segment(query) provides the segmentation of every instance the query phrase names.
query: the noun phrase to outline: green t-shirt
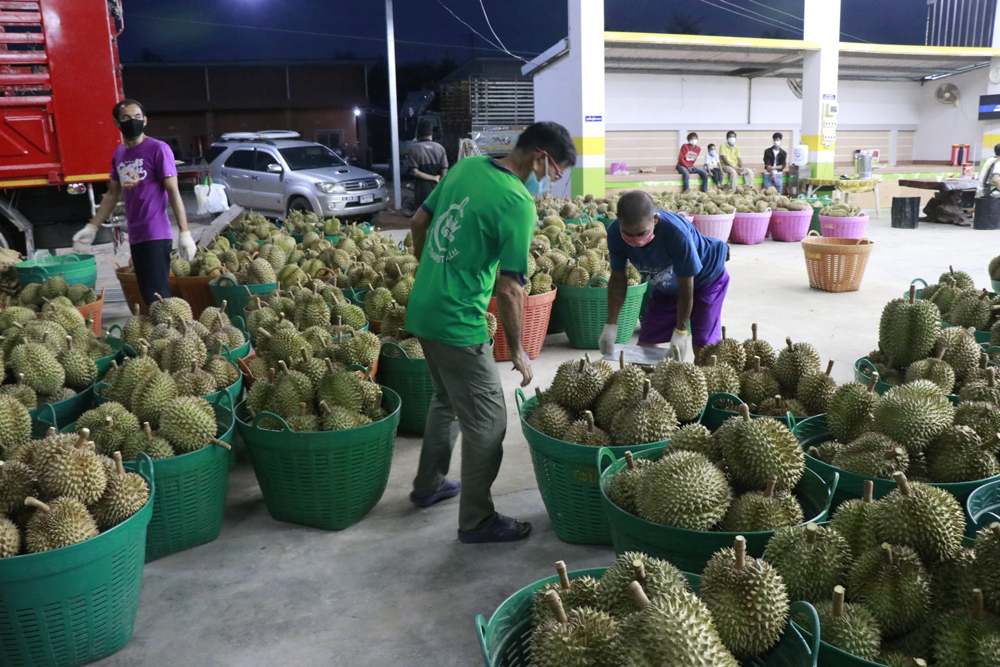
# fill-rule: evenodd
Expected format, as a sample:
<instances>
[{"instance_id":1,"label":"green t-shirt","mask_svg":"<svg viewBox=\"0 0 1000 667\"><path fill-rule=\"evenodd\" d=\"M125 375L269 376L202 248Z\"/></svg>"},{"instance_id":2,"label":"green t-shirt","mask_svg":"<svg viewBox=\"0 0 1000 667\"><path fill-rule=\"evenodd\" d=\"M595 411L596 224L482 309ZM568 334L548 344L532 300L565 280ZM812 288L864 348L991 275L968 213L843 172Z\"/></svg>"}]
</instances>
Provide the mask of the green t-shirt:
<instances>
[{"instance_id":1,"label":"green t-shirt","mask_svg":"<svg viewBox=\"0 0 1000 667\"><path fill-rule=\"evenodd\" d=\"M537 217L534 200L517 177L488 157L469 157L458 162L434 190L423 206L431 215L431 223L407 307L406 330L415 335L451 346L472 346L488 342L487 326L484 316L491 298L498 262L505 272L527 274L529 252Z\"/></svg>"}]
</instances>

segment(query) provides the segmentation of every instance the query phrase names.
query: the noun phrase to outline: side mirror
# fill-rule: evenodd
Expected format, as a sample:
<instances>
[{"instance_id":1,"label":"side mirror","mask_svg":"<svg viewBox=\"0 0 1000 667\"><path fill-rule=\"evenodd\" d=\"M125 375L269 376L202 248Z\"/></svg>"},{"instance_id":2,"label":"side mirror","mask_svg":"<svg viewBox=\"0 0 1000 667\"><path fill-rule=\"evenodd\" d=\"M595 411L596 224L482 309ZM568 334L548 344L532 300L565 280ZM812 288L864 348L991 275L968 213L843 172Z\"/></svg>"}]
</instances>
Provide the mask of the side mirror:
<instances>
[{"instance_id":1,"label":"side mirror","mask_svg":"<svg viewBox=\"0 0 1000 667\"><path fill-rule=\"evenodd\" d=\"M275 163L270 163L266 169L268 173L282 173L283 169L280 165Z\"/></svg>"}]
</instances>

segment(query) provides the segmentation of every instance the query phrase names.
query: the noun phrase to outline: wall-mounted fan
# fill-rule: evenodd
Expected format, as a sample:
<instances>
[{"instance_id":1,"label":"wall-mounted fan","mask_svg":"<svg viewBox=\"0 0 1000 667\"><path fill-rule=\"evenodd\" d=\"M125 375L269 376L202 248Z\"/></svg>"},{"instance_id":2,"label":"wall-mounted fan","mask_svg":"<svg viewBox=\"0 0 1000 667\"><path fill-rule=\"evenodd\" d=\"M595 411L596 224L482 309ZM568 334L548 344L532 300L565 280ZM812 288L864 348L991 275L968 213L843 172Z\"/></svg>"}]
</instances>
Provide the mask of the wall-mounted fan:
<instances>
[{"instance_id":1,"label":"wall-mounted fan","mask_svg":"<svg viewBox=\"0 0 1000 667\"><path fill-rule=\"evenodd\" d=\"M946 105L957 105L959 102L961 97L959 88L956 85L949 83L939 85L935 92L935 99L939 102Z\"/></svg>"}]
</instances>

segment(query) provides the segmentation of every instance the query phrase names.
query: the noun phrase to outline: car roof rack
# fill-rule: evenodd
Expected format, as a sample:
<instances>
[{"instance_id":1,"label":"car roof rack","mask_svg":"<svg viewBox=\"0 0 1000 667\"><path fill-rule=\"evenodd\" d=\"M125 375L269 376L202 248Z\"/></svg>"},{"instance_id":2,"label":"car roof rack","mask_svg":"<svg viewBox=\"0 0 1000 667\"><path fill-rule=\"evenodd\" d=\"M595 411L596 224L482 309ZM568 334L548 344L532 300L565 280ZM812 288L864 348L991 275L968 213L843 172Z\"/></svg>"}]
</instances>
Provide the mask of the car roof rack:
<instances>
[{"instance_id":1,"label":"car roof rack","mask_svg":"<svg viewBox=\"0 0 1000 667\"><path fill-rule=\"evenodd\" d=\"M221 137L221 141L266 141L283 140L300 139L301 135L296 132L288 130L266 130L268 131L250 132L238 132L224 133Z\"/></svg>"}]
</instances>

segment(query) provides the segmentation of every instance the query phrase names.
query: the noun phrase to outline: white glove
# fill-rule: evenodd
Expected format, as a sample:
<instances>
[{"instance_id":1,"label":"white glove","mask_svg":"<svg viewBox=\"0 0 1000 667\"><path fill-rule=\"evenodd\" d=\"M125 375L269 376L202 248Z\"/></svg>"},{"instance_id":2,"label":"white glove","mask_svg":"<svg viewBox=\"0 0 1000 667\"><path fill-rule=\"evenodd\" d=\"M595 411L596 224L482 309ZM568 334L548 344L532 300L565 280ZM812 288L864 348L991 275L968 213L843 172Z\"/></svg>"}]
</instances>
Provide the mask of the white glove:
<instances>
[{"instance_id":1,"label":"white glove","mask_svg":"<svg viewBox=\"0 0 1000 667\"><path fill-rule=\"evenodd\" d=\"M675 329L670 340L670 353L672 358L684 361L690 347L691 336L688 331L682 332Z\"/></svg>"},{"instance_id":2,"label":"white glove","mask_svg":"<svg viewBox=\"0 0 1000 667\"><path fill-rule=\"evenodd\" d=\"M73 252L79 254L90 254L91 248L97 233L97 228L89 224L87 224L82 228L72 237L73 243Z\"/></svg>"},{"instance_id":3,"label":"white glove","mask_svg":"<svg viewBox=\"0 0 1000 667\"><path fill-rule=\"evenodd\" d=\"M599 349L602 355L606 355L611 354L614 350L614 346L616 342L618 328L618 324L606 324L599 339Z\"/></svg>"},{"instance_id":4,"label":"white glove","mask_svg":"<svg viewBox=\"0 0 1000 667\"><path fill-rule=\"evenodd\" d=\"M178 241L178 254L181 259L188 261L192 260L196 254L197 248L190 231L184 231L180 233Z\"/></svg>"}]
</instances>

